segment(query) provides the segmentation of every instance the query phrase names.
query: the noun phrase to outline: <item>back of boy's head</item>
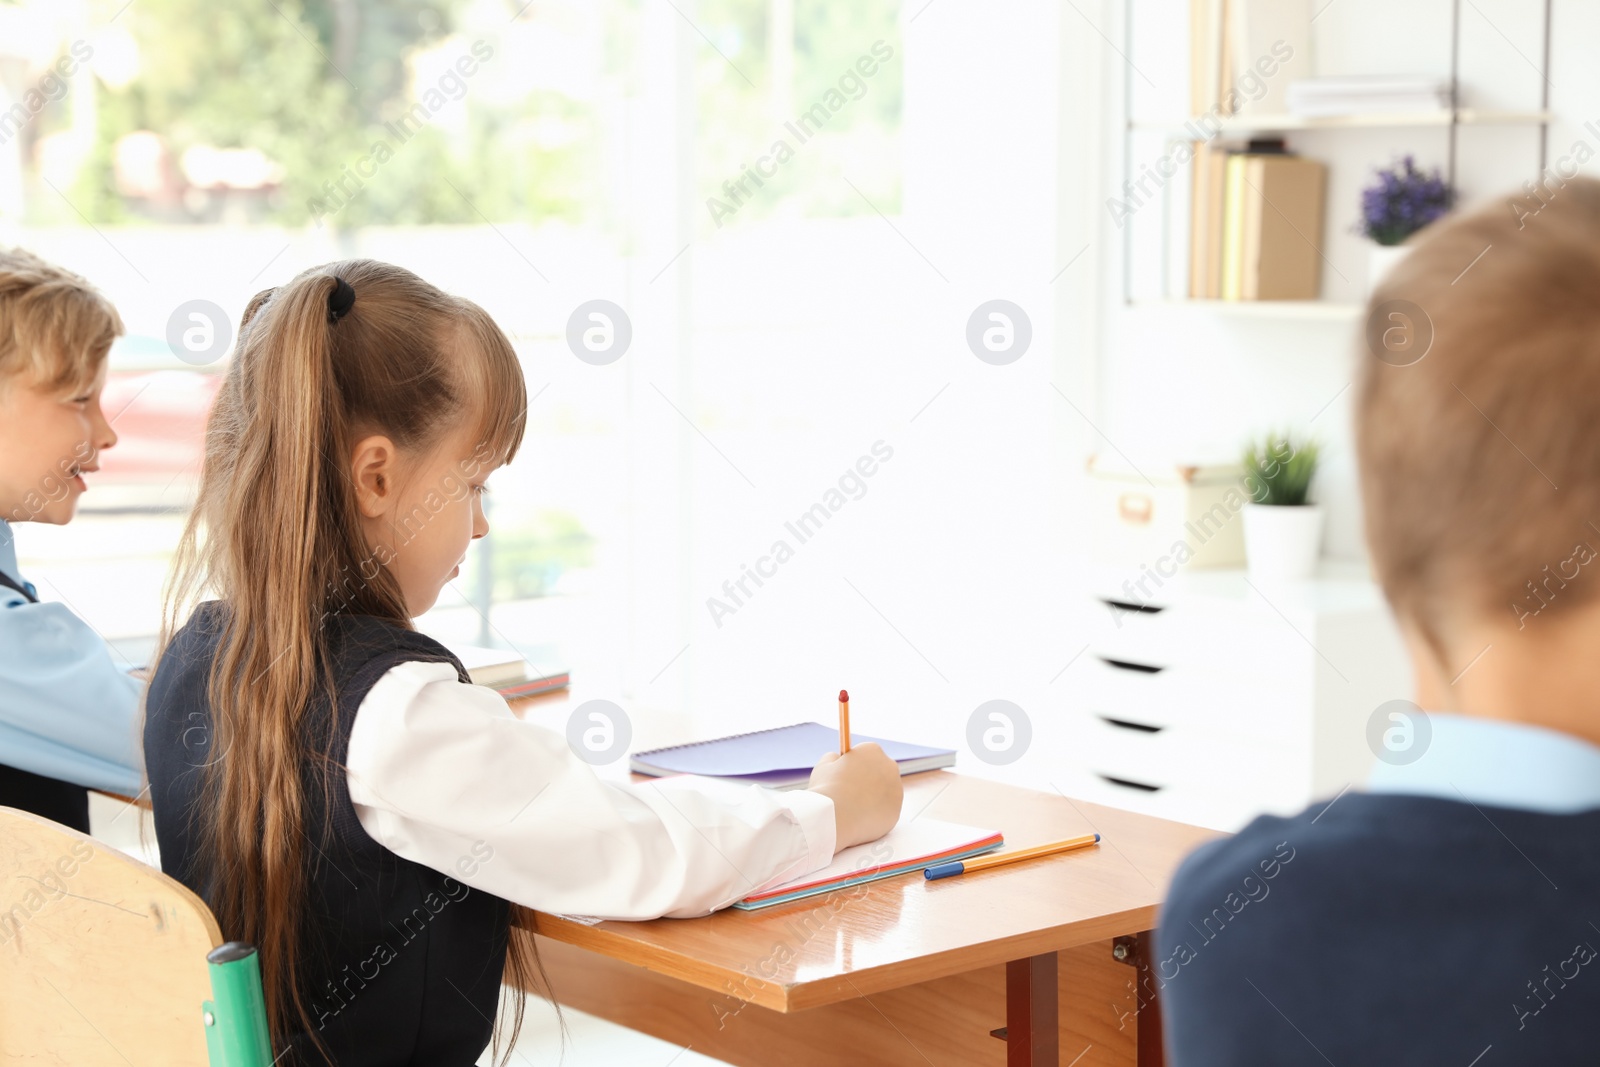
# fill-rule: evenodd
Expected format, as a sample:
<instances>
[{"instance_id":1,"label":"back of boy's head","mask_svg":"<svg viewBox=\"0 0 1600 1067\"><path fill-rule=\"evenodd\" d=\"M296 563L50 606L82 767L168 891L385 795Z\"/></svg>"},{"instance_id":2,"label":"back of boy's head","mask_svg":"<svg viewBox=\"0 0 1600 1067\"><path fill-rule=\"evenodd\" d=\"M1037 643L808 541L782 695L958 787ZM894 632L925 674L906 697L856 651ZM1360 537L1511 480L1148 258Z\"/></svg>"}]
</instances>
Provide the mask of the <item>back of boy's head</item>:
<instances>
[{"instance_id":1,"label":"back of boy's head","mask_svg":"<svg viewBox=\"0 0 1600 1067\"><path fill-rule=\"evenodd\" d=\"M1600 594L1600 574L1578 574L1600 545L1600 183L1585 178L1546 188L1542 200L1518 195L1429 226L1370 298L1359 358L1356 428L1368 543L1379 579L1401 622L1412 627L1443 658L1462 638L1463 625L1527 625L1527 615L1543 608L1558 616ZM1456 659L1477 650L1453 648Z\"/></svg>"},{"instance_id":2,"label":"back of boy's head","mask_svg":"<svg viewBox=\"0 0 1600 1067\"><path fill-rule=\"evenodd\" d=\"M18 383L49 391L66 391L84 388L97 377L114 339L123 332L123 324L113 305L85 279L24 250L0 248L0 389Z\"/></svg>"}]
</instances>

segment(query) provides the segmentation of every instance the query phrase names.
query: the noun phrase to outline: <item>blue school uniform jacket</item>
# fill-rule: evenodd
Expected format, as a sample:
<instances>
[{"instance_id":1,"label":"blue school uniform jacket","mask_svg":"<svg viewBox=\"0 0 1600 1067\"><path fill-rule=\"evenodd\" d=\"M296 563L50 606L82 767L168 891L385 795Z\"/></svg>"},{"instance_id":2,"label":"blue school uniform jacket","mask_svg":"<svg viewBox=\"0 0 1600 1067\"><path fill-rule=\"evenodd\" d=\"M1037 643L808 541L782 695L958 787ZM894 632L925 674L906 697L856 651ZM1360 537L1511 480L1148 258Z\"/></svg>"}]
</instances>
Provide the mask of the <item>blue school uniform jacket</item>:
<instances>
[{"instance_id":1,"label":"blue school uniform jacket","mask_svg":"<svg viewBox=\"0 0 1600 1067\"><path fill-rule=\"evenodd\" d=\"M115 664L105 643L93 629L62 603L40 603L34 589L19 574L11 525L0 520L0 804L24 808L87 831L87 786L134 797L141 790L142 762L139 752L138 704L143 685Z\"/></svg>"},{"instance_id":2,"label":"blue school uniform jacket","mask_svg":"<svg viewBox=\"0 0 1600 1067\"><path fill-rule=\"evenodd\" d=\"M1291 818L1261 816L1234 837L1208 843L1187 859L1173 880L1140 999L1159 993L1171 1062L1179 1067L1274 1067L1285 1064L1404 1064L1412 1067L1595 1063L1600 1044L1600 858L1600 809L1563 814L1495 807L1431 796L1373 795L1353 792Z\"/></svg>"}]
</instances>

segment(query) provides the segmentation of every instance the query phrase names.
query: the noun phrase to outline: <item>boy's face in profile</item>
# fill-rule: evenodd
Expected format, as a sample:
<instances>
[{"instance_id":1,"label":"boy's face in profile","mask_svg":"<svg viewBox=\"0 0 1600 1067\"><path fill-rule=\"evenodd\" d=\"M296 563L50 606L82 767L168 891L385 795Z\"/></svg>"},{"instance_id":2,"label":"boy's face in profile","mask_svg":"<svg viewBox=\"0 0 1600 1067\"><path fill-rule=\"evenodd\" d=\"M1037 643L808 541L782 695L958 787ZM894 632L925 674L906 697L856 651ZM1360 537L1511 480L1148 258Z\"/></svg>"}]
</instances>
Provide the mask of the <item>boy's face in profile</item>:
<instances>
[{"instance_id":1,"label":"boy's face in profile","mask_svg":"<svg viewBox=\"0 0 1600 1067\"><path fill-rule=\"evenodd\" d=\"M22 380L0 381L0 518L14 522L27 520L62 525L73 519L79 497L86 489L82 472L98 470L98 451L114 446L117 438L101 410L101 394L105 380L104 364L93 382L84 387L55 390L40 388Z\"/></svg>"}]
</instances>

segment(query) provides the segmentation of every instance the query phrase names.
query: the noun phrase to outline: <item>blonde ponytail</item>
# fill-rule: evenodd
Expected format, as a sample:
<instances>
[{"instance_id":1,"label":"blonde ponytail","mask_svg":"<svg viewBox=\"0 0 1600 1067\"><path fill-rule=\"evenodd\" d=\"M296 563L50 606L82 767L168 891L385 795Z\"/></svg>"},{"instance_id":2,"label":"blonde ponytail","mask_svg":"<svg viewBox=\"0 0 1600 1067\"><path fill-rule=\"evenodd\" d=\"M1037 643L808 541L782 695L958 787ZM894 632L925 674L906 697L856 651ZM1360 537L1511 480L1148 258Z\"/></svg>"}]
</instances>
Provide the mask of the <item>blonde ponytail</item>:
<instances>
[{"instance_id":1,"label":"blonde ponytail","mask_svg":"<svg viewBox=\"0 0 1600 1067\"><path fill-rule=\"evenodd\" d=\"M236 351L208 422L200 491L180 543L164 616L163 648L207 588L225 605L223 628L208 683L213 732L199 819L208 847L209 901L225 937L255 943L260 953L269 1020L278 1047L298 1028L318 1040L304 992L296 985L310 833L302 772L310 764L332 772L329 753L307 751L302 719L321 696L337 711L323 619L338 613L369 615L410 626L398 585L386 569L372 566L346 468L355 432L379 428L402 448L425 449L464 419L477 418L486 454L508 461L520 445L526 402L522 373L508 340L479 307L442 292L401 268L367 259L318 267L252 299L243 317ZM523 940L509 936L507 973L524 984L533 978ZM354 292L342 315L330 315L330 296ZM518 996L512 1038L523 1017Z\"/></svg>"}]
</instances>

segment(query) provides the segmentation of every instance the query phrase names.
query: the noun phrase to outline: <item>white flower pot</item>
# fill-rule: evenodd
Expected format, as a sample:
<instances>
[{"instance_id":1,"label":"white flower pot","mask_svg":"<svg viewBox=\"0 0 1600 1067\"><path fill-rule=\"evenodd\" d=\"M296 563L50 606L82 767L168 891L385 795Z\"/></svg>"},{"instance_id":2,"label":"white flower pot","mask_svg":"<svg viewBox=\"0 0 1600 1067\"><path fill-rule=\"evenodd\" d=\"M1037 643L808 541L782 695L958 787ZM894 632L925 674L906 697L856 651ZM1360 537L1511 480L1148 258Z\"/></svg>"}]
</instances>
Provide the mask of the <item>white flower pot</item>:
<instances>
[{"instance_id":1,"label":"white flower pot","mask_svg":"<svg viewBox=\"0 0 1600 1067\"><path fill-rule=\"evenodd\" d=\"M1369 256L1367 280L1367 294L1371 294L1389 271L1409 252L1409 245L1385 245L1371 244L1369 248Z\"/></svg>"},{"instance_id":2,"label":"white flower pot","mask_svg":"<svg viewBox=\"0 0 1600 1067\"><path fill-rule=\"evenodd\" d=\"M1280 506L1247 503L1243 510L1245 540L1248 572L1251 578L1260 581L1277 582L1310 578L1315 572L1319 554L1324 515L1320 505Z\"/></svg>"}]
</instances>

